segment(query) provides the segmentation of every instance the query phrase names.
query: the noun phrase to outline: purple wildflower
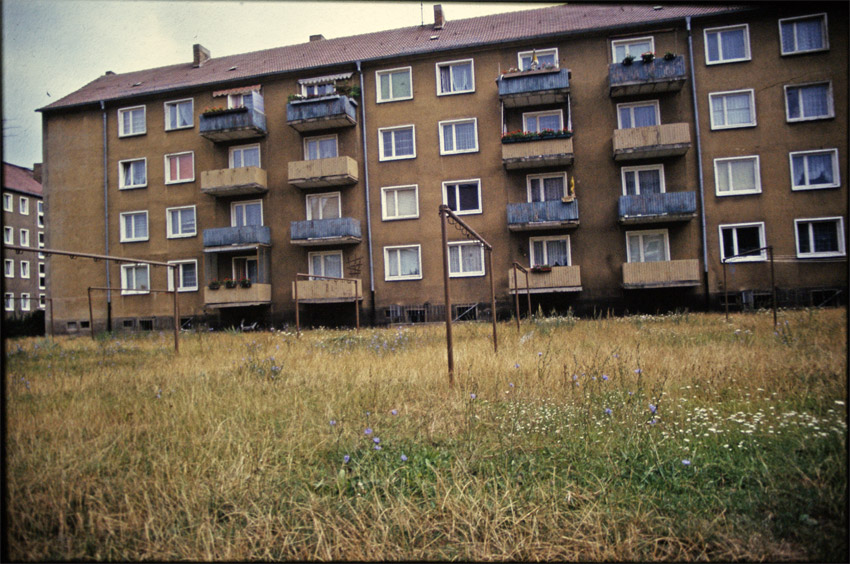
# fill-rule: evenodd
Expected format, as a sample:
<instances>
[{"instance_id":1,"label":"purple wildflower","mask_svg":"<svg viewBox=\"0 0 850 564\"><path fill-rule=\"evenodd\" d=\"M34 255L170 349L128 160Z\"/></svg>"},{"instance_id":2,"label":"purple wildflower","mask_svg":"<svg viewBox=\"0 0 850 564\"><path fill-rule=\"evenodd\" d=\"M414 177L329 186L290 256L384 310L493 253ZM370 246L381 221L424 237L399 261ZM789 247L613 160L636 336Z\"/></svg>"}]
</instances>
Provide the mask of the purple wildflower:
<instances>
[{"instance_id":1,"label":"purple wildflower","mask_svg":"<svg viewBox=\"0 0 850 564\"><path fill-rule=\"evenodd\" d=\"M335 426L336 424L336 420L332 420L334 419L330 420L329 424L331 425L329 426Z\"/></svg>"},{"instance_id":2,"label":"purple wildflower","mask_svg":"<svg viewBox=\"0 0 850 564\"><path fill-rule=\"evenodd\" d=\"M690 460L686 459L683 459L682 462L683 465L688 466L691 464Z\"/></svg>"},{"instance_id":3,"label":"purple wildflower","mask_svg":"<svg viewBox=\"0 0 850 564\"><path fill-rule=\"evenodd\" d=\"M649 404L649 409L651 413L655 414L657 410L657 407L653 404Z\"/></svg>"},{"instance_id":4,"label":"purple wildflower","mask_svg":"<svg viewBox=\"0 0 850 564\"><path fill-rule=\"evenodd\" d=\"M607 381L609 379L607 375L603 373L602 378L603 381Z\"/></svg>"},{"instance_id":5,"label":"purple wildflower","mask_svg":"<svg viewBox=\"0 0 850 564\"><path fill-rule=\"evenodd\" d=\"M475 393L471 393L470 396L470 398L473 400L477 398L475 397L477 397Z\"/></svg>"},{"instance_id":6,"label":"purple wildflower","mask_svg":"<svg viewBox=\"0 0 850 564\"><path fill-rule=\"evenodd\" d=\"M367 435L371 435L373 431L372 430L371 428L367 428L364 430L364 434Z\"/></svg>"},{"instance_id":7,"label":"purple wildflower","mask_svg":"<svg viewBox=\"0 0 850 564\"><path fill-rule=\"evenodd\" d=\"M374 447L375 450L379 451L383 448L381 446L376 444Z\"/></svg>"},{"instance_id":8,"label":"purple wildflower","mask_svg":"<svg viewBox=\"0 0 850 564\"><path fill-rule=\"evenodd\" d=\"M398 415L398 411L396 409L392 409L394 410L391 410L391 414L395 416L396 415Z\"/></svg>"},{"instance_id":9,"label":"purple wildflower","mask_svg":"<svg viewBox=\"0 0 850 564\"><path fill-rule=\"evenodd\" d=\"M401 454L401 461L405 462L409 459L408 458L405 454Z\"/></svg>"},{"instance_id":10,"label":"purple wildflower","mask_svg":"<svg viewBox=\"0 0 850 564\"><path fill-rule=\"evenodd\" d=\"M380 438L376 437L372 439L375 444L379 444L380 442Z\"/></svg>"},{"instance_id":11,"label":"purple wildflower","mask_svg":"<svg viewBox=\"0 0 850 564\"><path fill-rule=\"evenodd\" d=\"M604 410L605 414L610 415L612 414L612 410L611 408L607 408Z\"/></svg>"},{"instance_id":12,"label":"purple wildflower","mask_svg":"<svg viewBox=\"0 0 850 564\"><path fill-rule=\"evenodd\" d=\"M350 458L350 456L346 454L343 458L343 462L344 464L349 462Z\"/></svg>"}]
</instances>

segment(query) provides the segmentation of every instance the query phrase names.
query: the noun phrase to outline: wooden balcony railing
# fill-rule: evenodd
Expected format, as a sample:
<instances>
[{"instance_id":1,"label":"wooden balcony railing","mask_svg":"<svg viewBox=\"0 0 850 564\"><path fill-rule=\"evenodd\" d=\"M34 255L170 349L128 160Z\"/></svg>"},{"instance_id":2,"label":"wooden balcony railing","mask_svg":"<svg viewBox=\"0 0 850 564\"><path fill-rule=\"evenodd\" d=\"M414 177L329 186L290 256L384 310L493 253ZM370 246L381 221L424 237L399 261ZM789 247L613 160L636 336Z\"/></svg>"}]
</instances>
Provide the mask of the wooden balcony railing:
<instances>
[{"instance_id":1,"label":"wooden balcony railing","mask_svg":"<svg viewBox=\"0 0 850 564\"><path fill-rule=\"evenodd\" d=\"M686 286L696 286L700 284L699 260L695 259L685 259L668 261L623 263L623 287L627 289L654 288Z\"/></svg>"},{"instance_id":2,"label":"wooden balcony railing","mask_svg":"<svg viewBox=\"0 0 850 564\"><path fill-rule=\"evenodd\" d=\"M580 266L574 265L572 266L553 266L549 272L537 272L533 269L529 269L529 293L570 292L582 291L581 282ZM518 285L515 276L515 269L511 268L509 272L509 293L515 293L526 294L525 274L519 274Z\"/></svg>"},{"instance_id":3,"label":"wooden balcony railing","mask_svg":"<svg viewBox=\"0 0 850 564\"><path fill-rule=\"evenodd\" d=\"M290 161L288 165L288 183L300 188L318 188L356 184L359 178L358 164L356 160L347 156L301 161Z\"/></svg>"},{"instance_id":4,"label":"wooden balcony railing","mask_svg":"<svg viewBox=\"0 0 850 564\"><path fill-rule=\"evenodd\" d=\"M553 138L525 142L507 143L502 143L502 159L505 169L516 169L536 167L564 166L571 165L574 159L573 144L573 138Z\"/></svg>"},{"instance_id":5,"label":"wooden balcony railing","mask_svg":"<svg viewBox=\"0 0 850 564\"><path fill-rule=\"evenodd\" d=\"M613 136L613 155L615 160L620 161L634 159L654 158L681 155L686 153L691 145L690 129L688 123L674 123L661 125L615 130Z\"/></svg>"},{"instance_id":6,"label":"wooden balcony railing","mask_svg":"<svg viewBox=\"0 0 850 564\"><path fill-rule=\"evenodd\" d=\"M264 169L257 167L242 167L235 168L201 171L201 192L218 197L223 197L253 194L262 194L267 192L267 173Z\"/></svg>"},{"instance_id":7,"label":"wooden balcony railing","mask_svg":"<svg viewBox=\"0 0 850 564\"><path fill-rule=\"evenodd\" d=\"M215 290L205 287L204 292L204 302L206 306L217 307L241 307L251 305L259 305L271 303L271 284L254 283L248 288L244 288L238 285L234 288L228 288L223 285L219 288Z\"/></svg>"}]
</instances>

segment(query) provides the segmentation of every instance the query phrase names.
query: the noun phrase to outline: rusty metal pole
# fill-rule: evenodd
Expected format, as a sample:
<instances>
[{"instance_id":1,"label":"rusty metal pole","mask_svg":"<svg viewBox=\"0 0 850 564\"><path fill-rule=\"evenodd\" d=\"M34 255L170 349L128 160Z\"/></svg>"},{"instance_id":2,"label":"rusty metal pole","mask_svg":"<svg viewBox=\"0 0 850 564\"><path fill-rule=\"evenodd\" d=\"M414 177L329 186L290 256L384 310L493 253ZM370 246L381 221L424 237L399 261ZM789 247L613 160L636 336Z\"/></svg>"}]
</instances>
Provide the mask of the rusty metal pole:
<instances>
[{"instance_id":1,"label":"rusty metal pole","mask_svg":"<svg viewBox=\"0 0 850 564\"><path fill-rule=\"evenodd\" d=\"M774 259L773 246L768 246L768 250L770 254L771 283L772 295L773 323L775 330L777 325L777 304L776 295L775 274Z\"/></svg>"},{"instance_id":2,"label":"rusty metal pole","mask_svg":"<svg viewBox=\"0 0 850 564\"><path fill-rule=\"evenodd\" d=\"M514 285L515 300L516 321L518 333L520 330L520 314L519 305L518 282L518 274L517 265L515 261L513 264L513 273Z\"/></svg>"},{"instance_id":3,"label":"rusty metal pole","mask_svg":"<svg viewBox=\"0 0 850 564\"><path fill-rule=\"evenodd\" d=\"M725 310L725 314L726 322L729 323L729 308L728 295L727 272L727 266L725 258L722 262L723 266L723 276L724 294Z\"/></svg>"},{"instance_id":4,"label":"rusty metal pole","mask_svg":"<svg viewBox=\"0 0 850 564\"><path fill-rule=\"evenodd\" d=\"M299 309L298 286L298 277L296 273L296 278L294 284L295 313L296 329L296 333L298 338L300 338L300 326Z\"/></svg>"},{"instance_id":5,"label":"rusty metal pole","mask_svg":"<svg viewBox=\"0 0 850 564\"><path fill-rule=\"evenodd\" d=\"M354 280L354 304L355 310L356 326L356 330L359 331L360 327L360 322L359 305L357 293L358 287L358 283Z\"/></svg>"},{"instance_id":6,"label":"rusty metal pole","mask_svg":"<svg viewBox=\"0 0 850 564\"><path fill-rule=\"evenodd\" d=\"M177 266L171 266L173 282L173 304L174 326L174 340L175 354L179 353L179 331L180 325L178 299L178 285L179 275Z\"/></svg>"},{"instance_id":7,"label":"rusty metal pole","mask_svg":"<svg viewBox=\"0 0 850 564\"><path fill-rule=\"evenodd\" d=\"M91 292L92 288L90 286L87 291L88 297L89 315L90 329L90 333L93 340L95 339L94 331L93 318L92 300L91 296Z\"/></svg>"},{"instance_id":8,"label":"rusty metal pole","mask_svg":"<svg viewBox=\"0 0 850 564\"><path fill-rule=\"evenodd\" d=\"M498 353L497 336L497 327L495 293L495 286L492 256L492 247L488 251L488 267L490 274L491 302L493 333L493 339L494 353Z\"/></svg>"},{"instance_id":9,"label":"rusty metal pole","mask_svg":"<svg viewBox=\"0 0 850 564\"><path fill-rule=\"evenodd\" d=\"M444 283L446 326L447 354L448 364L449 387L453 387L454 381L454 368L453 349L452 324L451 303L449 281L449 259L447 243L447 220L445 210L446 206L441 205L439 211L441 219L441 235L443 262Z\"/></svg>"}]
</instances>

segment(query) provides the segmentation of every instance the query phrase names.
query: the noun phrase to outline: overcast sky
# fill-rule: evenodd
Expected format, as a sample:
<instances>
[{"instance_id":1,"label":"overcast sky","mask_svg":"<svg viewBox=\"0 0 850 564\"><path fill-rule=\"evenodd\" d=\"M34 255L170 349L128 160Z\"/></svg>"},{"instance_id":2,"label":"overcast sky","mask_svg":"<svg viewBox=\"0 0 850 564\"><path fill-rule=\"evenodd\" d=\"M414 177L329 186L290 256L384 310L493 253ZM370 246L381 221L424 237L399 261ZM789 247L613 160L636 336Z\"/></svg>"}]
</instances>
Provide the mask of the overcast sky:
<instances>
[{"instance_id":1,"label":"overcast sky","mask_svg":"<svg viewBox=\"0 0 850 564\"><path fill-rule=\"evenodd\" d=\"M547 6L552 4L479 2L475 3L396 1L358 2L307 2L291 0L205 1L175 0L166 1L90 0L2 0L3 50L3 161L28 167L41 160L41 114L34 111L78 89L109 70L120 73L192 61L192 44L200 43L210 50L213 57L229 55L306 42L311 34L322 34L328 39L433 22L433 4L441 3L447 20Z\"/></svg>"}]
</instances>

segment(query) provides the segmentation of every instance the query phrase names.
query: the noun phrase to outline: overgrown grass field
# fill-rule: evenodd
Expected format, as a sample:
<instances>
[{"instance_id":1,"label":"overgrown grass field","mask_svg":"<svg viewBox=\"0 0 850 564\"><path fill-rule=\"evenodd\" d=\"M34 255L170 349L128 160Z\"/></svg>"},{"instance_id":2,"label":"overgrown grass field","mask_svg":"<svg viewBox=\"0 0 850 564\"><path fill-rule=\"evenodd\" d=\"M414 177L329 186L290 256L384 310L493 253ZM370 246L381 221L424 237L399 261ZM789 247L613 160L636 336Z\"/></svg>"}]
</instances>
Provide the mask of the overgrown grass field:
<instances>
[{"instance_id":1,"label":"overgrown grass field","mask_svg":"<svg viewBox=\"0 0 850 564\"><path fill-rule=\"evenodd\" d=\"M302 332L182 334L177 356L170 334L13 340L6 343L7 554L14 560L693 560L847 561L847 311L835 310L781 311L776 332L769 311L745 315L686 314L581 320L566 316L499 325L499 354L493 354L490 325L469 323L455 325L455 386L448 388L444 326Z\"/></svg>"}]
</instances>

